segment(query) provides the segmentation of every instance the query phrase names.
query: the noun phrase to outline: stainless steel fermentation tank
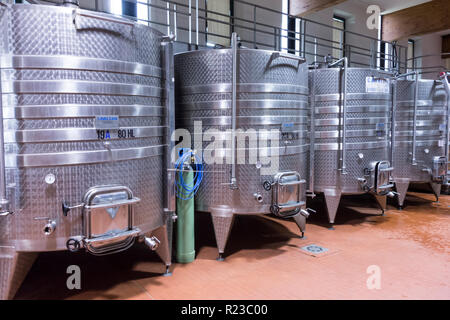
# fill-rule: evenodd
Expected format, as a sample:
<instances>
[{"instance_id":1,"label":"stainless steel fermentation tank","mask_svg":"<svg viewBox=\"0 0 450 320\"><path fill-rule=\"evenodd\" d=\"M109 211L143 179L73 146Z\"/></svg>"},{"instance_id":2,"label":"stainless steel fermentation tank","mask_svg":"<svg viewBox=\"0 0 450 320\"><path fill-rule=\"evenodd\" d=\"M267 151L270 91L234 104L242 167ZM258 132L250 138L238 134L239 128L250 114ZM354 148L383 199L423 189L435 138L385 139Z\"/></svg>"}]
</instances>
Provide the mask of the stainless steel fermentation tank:
<instances>
[{"instance_id":1,"label":"stainless steel fermentation tank","mask_svg":"<svg viewBox=\"0 0 450 320\"><path fill-rule=\"evenodd\" d=\"M195 197L196 211L211 212L220 259L223 254L233 221L235 215L275 213L275 215L294 218L303 234L308 213L305 209L305 192L307 187L309 143L308 128L308 106L307 67L302 58L293 55L261 50L237 48L235 34L233 34L232 49L203 50L183 53L175 55L176 94L176 127L189 130L194 139L204 137L204 141L199 144L198 139L184 146L194 148L200 156L200 149L205 150L210 143L207 135L214 131L216 139L228 131L231 136L229 145L215 150L216 154L221 153L220 159L231 158L230 162L216 163L209 163L205 160L203 165L204 173L201 185ZM241 152L260 151L258 160L264 150L270 152L271 147L279 153L279 166L274 173L263 174L262 169L268 166L259 161L253 162L247 157L243 164L235 156ZM261 133L259 137L259 146L254 144L256 137L246 139L244 144L233 138L233 132L254 130L259 133L263 130L276 130L276 137L279 141L278 146L270 141L267 146L261 144ZM194 132L195 121L201 122L202 132Z\"/></svg>"},{"instance_id":2,"label":"stainless steel fermentation tank","mask_svg":"<svg viewBox=\"0 0 450 320\"><path fill-rule=\"evenodd\" d=\"M414 80L407 80L404 75L397 78L394 82L394 92L395 96L393 113L394 111L395 124L392 144L394 147L392 151L393 167L394 165L393 177L398 195L398 205L402 207L410 183L429 183L437 199L440 194L441 185L445 182L447 172L448 136L448 98L446 92L446 81L417 79L417 73Z\"/></svg>"},{"instance_id":3,"label":"stainless steel fermentation tank","mask_svg":"<svg viewBox=\"0 0 450 320\"><path fill-rule=\"evenodd\" d=\"M373 69L353 68L347 68L347 62L345 58L329 66L309 70L310 101L313 112L313 128L315 152L313 156L314 170L314 178L311 189L324 195L330 223L334 223L341 196L347 194L358 194L369 193L373 194L383 211L386 205L386 194L393 195L389 192L393 186L390 181L390 175L392 171L390 163L389 140L391 101L390 75ZM345 65L341 68L334 67L341 63Z\"/></svg>"},{"instance_id":4,"label":"stainless steel fermentation tank","mask_svg":"<svg viewBox=\"0 0 450 320\"><path fill-rule=\"evenodd\" d=\"M128 20L76 8L33 5L2 5L0 6L1 42L1 119L0 193L1 198L0 233L0 298L12 298L39 251L76 250L82 248L96 255L113 253L127 249L137 240L142 240L160 255L167 267L170 265L171 215L173 208L173 190L165 187L171 178L165 169L169 164L167 155L169 127L174 127L172 79L173 64L170 40L155 30Z\"/></svg>"}]
</instances>

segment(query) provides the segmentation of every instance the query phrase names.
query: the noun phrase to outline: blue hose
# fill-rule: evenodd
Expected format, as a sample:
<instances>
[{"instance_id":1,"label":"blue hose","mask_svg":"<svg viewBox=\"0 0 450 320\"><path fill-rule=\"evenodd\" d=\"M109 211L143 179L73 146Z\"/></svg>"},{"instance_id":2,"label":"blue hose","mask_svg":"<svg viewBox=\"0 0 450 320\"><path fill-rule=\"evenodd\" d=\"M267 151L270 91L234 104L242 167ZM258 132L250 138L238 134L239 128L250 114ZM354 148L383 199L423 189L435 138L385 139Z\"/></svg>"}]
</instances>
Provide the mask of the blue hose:
<instances>
[{"instance_id":1,"label":"blue hose","mask_svg":"<svg viewBox=\"0 0 450 320\"><path fill-rule=\"evenodd\" d=\"M203 176L202 163L190 148L182 148L179 153L179 157L175 164L176 174L176 185L177 197L183 200L187 200L192 199L198 190L202 180ZM192 159L195 161L192 165L194 174L193 182L187 185L183 179L183 171L185 164L190 164Z\"/></svg>"}]
</instances>

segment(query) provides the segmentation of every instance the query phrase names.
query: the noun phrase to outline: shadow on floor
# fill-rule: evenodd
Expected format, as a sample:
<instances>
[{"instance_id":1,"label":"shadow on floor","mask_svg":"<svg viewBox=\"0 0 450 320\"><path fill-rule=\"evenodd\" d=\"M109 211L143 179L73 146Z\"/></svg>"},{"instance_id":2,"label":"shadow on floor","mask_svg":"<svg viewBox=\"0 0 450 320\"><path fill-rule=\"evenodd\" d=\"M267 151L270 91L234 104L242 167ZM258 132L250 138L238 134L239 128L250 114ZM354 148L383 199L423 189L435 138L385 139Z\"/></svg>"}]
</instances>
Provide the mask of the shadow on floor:
<instances>
[{"instance_id":1,"label":"shadow on floor","mask_svg":"<svg viewBox=\"0 0 450 320\"><path fill-rule=\"evenodd\" d=\"M299 237L299 233L294 233L277 221L260 215L236 215L233 226L232 226L225 251L225 257L229 258L235 254L242 250L269 249L281 251L283 246L294 237ZM210 213L197 212L195 221L196 235L195 243L196 245L196 252L200 252L204 247L213 247L214 251L209 251L207 255L201 257L207 259L216 259L218 254L213 225ZM264 259L264 255L256 255ZM271 251L270 255L274 255L274 251Z\"/></svg>"},{"instance_id":2,"label":"shadow on floor","mask_svg":"<svg viewBox=\"0 0 450 320\"><path fill-rule=\"evenodd\" d=\"M144 278L159 277L164 272L164 267L158 256L143 245L138 243L128 250L120 253L104 256L94 256L85 252L71 253L67 251L57 252L48 252L40 254L15 297L15 299L65 299L80 293L80 291L67 289L66 283L67 279L70 275L66 273L68 265L78 265L82 271L81 286L83 291L105 291L123 282ZM154 272L147 272L133 270L134 266L140 262L155 262ZM105 295L104 298L112 299L117 297ZM125 294L119 298L126 298Z\"/></svg>"},{"instance_id":3,"label":"shadow on floor","mask_svg":"<svg viewBox=\"0 0 450 320\"><path fill-rule=\"evenodd\" d=\"M436 202L435 197L431 192L425 192L424 190L418 191L414 189L412 189L408 191L408 192L405 199L403 209L405 209L408 207L424 206L428 206L432 203ZM397 200L395 197L394 199L389 199L387 203L391 205L395 208L397 208Z\"/></svg>"},{"instance_id":4,"label":"shadow on floor","mask_svg":"<svg viewBox=\"0 0 450 320\"><path fill-rule=\"evenodd\" d=\"M375 222L370 218L377 217L383 218L381 208L377 204L373 196L368 194L364 194L360 195L346 195L341 197L341 199L336 216L334 226L343 225L356 225L365 222ZM328 220L327 210L323 196L324 195L319 194L313 199L308 199L308 207L316 210L316 214L311 214L307 222L316 225L327 228L331 226ZM379 223L383 222L383 219L379 219ZM391 209L391 206L386 209Z\"/></svg>"},{"instance_id":5,"label":"shadow on floor","mask_svg":"<svg viewBox=\"0 0 450 320\"><path fill-rule=\"evenodd\" d=\"M141 243L137 243L127 251L107 256L94 256L85 252L71 253L66 251L41 253L26 278L14 299L66 299L79 294L81 291L67 289L66 282L69 275L65 272L69 265L78 265L82 271L81 284L83 292L97 292L94 296L99 296L98 292L102 292L101 298L111 299L118 298L124 299L128 297L126 292L121 292L120 296L116 296L109 290L120 284L133 280L160 277L164 271L164 266L157 255ZM226 250L226 258L230 258L241 250L272 249L262 254L253 255L253 258L260 259L282 253L285 245L291 238L300 236L294 233L278 222L261 216L237 216L229 238ZM212 248L202 258L214 260L217 256L216 245L213 226L210 214L202 213L196 213L196 252L200 252L201 248L208 247ZM135 270L135 265L146 261L146 268L149 272ZM175 262L171 267L174 273L177 265ZM129 294L136 294L135 290Z\"/></svg>"}]
</instances>

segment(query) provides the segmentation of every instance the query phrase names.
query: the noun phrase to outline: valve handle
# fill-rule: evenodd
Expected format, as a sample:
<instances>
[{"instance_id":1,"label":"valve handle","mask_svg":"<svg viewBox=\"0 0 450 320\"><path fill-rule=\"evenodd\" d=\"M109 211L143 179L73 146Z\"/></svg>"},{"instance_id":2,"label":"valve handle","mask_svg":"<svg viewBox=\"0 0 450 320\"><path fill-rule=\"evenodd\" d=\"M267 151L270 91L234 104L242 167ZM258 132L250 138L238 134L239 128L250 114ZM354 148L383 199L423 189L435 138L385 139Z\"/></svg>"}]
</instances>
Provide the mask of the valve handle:
<instances>
[{"instance_id":1,"label":"valve handle","mask_svg":"<svg viewBox=\"0 0 450 320\"><path fill-rule=\"evenodd\" d=\"M68 204L64 202L63 201L62 206L63 215L66 216L68 215L68 213L71 209L69 205L66 205Z\"/></svg>"},{"instance_id":2,"label":"valve handle","mask_svg":"<svg viewBox=\"0 0 450 320\"><path fill-rule=\"evenodd\" d=\"M66 246L68 250L69 251L74 253L79 251L80 247L80 241L77 240L73 238L71 238L66 242Z\"/></svg>"},{"instance_id":3,"label":"valve handle","mask_svg":"<svg viewBox=\"0 0 450 320\"><path fill-rule=\"evenodd\" d=\"M270 191L272 187L272 183L271 182L266 180L265 182L264 180L263 187L266 191Z\"/></svg>"}]
</instances>

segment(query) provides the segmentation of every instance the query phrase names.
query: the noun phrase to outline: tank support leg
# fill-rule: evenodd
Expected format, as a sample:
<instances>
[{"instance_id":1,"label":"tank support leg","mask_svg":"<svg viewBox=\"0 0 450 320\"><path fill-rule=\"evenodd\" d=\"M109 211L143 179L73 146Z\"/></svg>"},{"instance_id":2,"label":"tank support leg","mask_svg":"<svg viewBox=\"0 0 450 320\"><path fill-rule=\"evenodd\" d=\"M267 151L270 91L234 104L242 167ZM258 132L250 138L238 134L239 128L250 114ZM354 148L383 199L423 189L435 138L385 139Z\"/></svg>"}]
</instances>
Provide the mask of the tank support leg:
<instances>
[{"instance_id":1,"label":"tank support leg","mask_svg":"<svg viewBox=\"0 0 450 320\"><path fill-rule=\"evenodd\" d=\"M306 227L306 217L301 214L296 214L298 215L294 216L294 219L297 225L300 230L301 234L301 238L304 238L304 234Z\"/></svg>"},{"instance_id":2,"label":"tank support leg","mask_svg":"<svg viewBox=\"0 0 450 320\"><path fill-rule=\"evenodd\" d=\"M5 247L0 249L0 300L13 299L17 291L20 287L28 272L31 268L39 253L30 253L16 252L13 248Z\"/></svg>"},{"instance_id":3,"label":"tank support leg","mask_svg":"<svg viewBox=\"0 0 450 320\"><path fill-rule=\"evenodd\" d=\"M384 215L384 213L387 207L387 196L383 196L375 194L374 193L374 197L378 205L382 211L382 215Z\"/></svg>"},{"instance_id":4,"label":"tank support leg","mask_svg":"<svg viewBox=\"0 0 450 320\"><path fill-rule=\"evenodd\" d=\"M171 261L171 243L172 237L171 226L172 222L168 220L167 224L170 224L170 226L166 225L160 227L152 232L153 235L160 240L160 244L156 250L156 252L161 259L164 263L166 267L165 273L162 275L167 276L172 275L170 271Z\"/></svg>"},{"instance_id":5,"label":"tank support leg","mask_svg":"<svg viewBox=\"0 0 450 320\"><path fill-rule=\"evenodd\" d=\"M440 184L434 183L430 183L430 188L431 186L432 191L436 198L436 202L438 202L439 201L439 197L441 193L441 189L442 185Z\"/></svg>"},{"instance_id":6,"label":"tank support leg","mask_svg":"<svg viewBox=\"0 0 450 320\"><path fill-rule=\"evenodd\" d=\"M223 255L227 242L234 220L234 214L230 212L226 212L222 209L217 211L212 209L211 213L214 230L218 249L219 253L217 260L222 261L224 260Z\"/></svg>"},{"instance_id":7,"label":"tank support leg","mask_svg":"<svg viewBox=\"0 0 450 320\"><path fill-rule=\"evenodd\" d=\"M329 222L332 225L330 229L334 229L333 226L338 208L339 206L341 195L341 191L337 189L331 189L329 190L325 190L324 194L326 206L327 207Z\"/></svg>"},{"instance_id":8,"label":"tank support leg","mask_svg":"<svg viewBox=\"0 0 450 320\"><path fill-rule=\"evenodd\" d=\"M406 198L407 191L409 187L409 180L404 180L400 181L396 180L395 183L396 190L398 194L398 204L399 208L402 208L404 204L405 196Z\"/></svg>"}]
</instances>

